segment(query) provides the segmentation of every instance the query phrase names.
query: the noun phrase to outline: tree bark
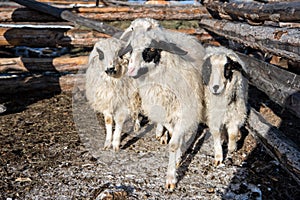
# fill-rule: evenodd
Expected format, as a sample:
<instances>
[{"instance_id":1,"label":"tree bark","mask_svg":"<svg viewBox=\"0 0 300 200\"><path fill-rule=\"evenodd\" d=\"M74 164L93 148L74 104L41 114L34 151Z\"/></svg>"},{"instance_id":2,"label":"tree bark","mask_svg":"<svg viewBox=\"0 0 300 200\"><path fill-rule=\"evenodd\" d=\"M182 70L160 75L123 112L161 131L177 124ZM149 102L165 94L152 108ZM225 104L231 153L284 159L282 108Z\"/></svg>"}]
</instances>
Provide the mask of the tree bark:
<instances>
[{"instance_id":1,"label":"tree bark","mask_svg":"<svg viewBox=\"0 0 300 200\"><path fill-rule=\"evenodd\" d=\"M205 29L218 35L224 36L226 38L251 47L255 49L259 49L265 52L268 52L276 55L281 56L294 61L300 62L300 33L297 28L293 29L285 28L278 28L263 26L252 26L248 24L242 23L237 23L225 20L206 19L202 19L199 23L201 27L205 28Z\"/></svg>"},{"instance_id":2,"label":"tree bark","mask_svg":"<svg viewBox=\"0 0 300 200\"><path fill-rule=\"evenodd\" d=\"M263 145L267 150L270 155L277 160L286 171L300 184L300 153L298 147L289 139L285 136L275 127L270 124L256 111L252 108L248 117L247 127L249 128L251 134L255 136Z\"/></svg>"},{"instance_id":3,"label":"tree bark","mask_svg":"<svg viewBox=\"0 0 300 200\"><path fill-rule=\"evenodd\" d=\"M262 21L269 20L277 22L281 21L282 22L288 22L299 21L300 17L300 2L287 2L267 3L267 4L251 2L227 2L223 3L219 1L211 0L207 0L203 3L208 9L213 11L218 12L220 17L227 16L226 18L238 19L239 18L248 19L254 21Z\"/></svg>"},{"instance_id":4,"label":"tree bark","mask_svg":"<svg viewBox=\"0 0 300 200\"><path fill-rule=\"evenodd\" d=\"M33 0L12 0L15 2L34 10L48 14L53 16L57 18L60 18L64 20L72 22L76 24L88 27L98 31L112 36L114 35L118 35L118 34L123 31L112 26L110 26L105 23L93 20L79 16L65 9L62 9L51 6L43 3L37 2Z\"/></svg>"},{"instance_id":5,"label":"tree bark","mask_svg":"<svg viewBox=\"0 0 300 200\"><path fill-rule=\"evenodd\" d=\"M180 6L172 7L112 7L83 7L68 9L70 11L77 14L79 16L100 21L128 20L133 20L137 18L145 17L152 18L159 20L195 20L199 19L210 16L205 7L201 6L188 6L184 7ZM58 21L60 20L52 16L46 15L40 12L35 11L25 8L0 8L0 21L9 22L13 21L16 22L21 22L25 21L32 22L49 22Z\"/></svg>"}]
</instances>

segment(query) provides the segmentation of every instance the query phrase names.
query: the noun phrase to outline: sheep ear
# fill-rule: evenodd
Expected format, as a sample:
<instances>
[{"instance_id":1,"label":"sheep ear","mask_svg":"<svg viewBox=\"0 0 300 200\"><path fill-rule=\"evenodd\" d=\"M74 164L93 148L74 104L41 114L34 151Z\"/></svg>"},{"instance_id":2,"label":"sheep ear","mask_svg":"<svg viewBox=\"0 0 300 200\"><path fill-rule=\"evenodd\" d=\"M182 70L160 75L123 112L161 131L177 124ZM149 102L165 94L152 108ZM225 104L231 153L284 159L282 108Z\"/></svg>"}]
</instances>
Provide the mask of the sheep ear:
<instances>
[{"instance_id":1,"label":"sheep ear","mask_svg":"<svg viewBox=\"0 0 300 200\"><path fill-rule=\"evenodd\" d=\"M121 40L126 42L127 41L128 41L132 34L132 31L128 31L128 32L123 33L120 38Z\"/></svg>"},{"instance_id":2,"label":"sheep ear","mask_svg":"<svg viewBox=\"0 0 300 200\"><path fill-rule=\"evenodd\" d=\"M100 61L101 60L105 59L104 58L104 54L102 50L98 48L96 48Z\"/></svg>"},{"instance_id":3,"label":"sheep ear","mask_svg":"<svg viewBox=\"0 0 300 200\"><path fill-rule=\"evenodd\" d=\"M118 52L118 56L121 57L127 53L132 51L133 50L131 44L129 44L125 47L121 48Z\"/></svg>"},{"instance_id":4,"label":"sheep ear","mask_svg":"<svg viewBox=\"0 0 300 200\"><path fill-rule=\"evenodd\" d=\"M175 44L173 43L169 43L164 41L160 41L158 42L152 39L151 43L149 47L151 48L155 48L163 50L168 52L171 53L179 55L186 55L187 53L187 52L180 48Z\"/></svg>"},{"instance_id":5,"label":"sheep ear","mask_svg":"<svg viewBox=\"0 0 300 200\"><path fill-rule=\"evenodd\" d=\"M235 57L237 56L232 55L228 55L227 58L229 62L228 62L230 65L231 70L235 70L241 72L242 75L248 79L249 77L249 76L245 70L244 69L241 63L239 63L243 61L240 61L240 60Z\"/></svg>"},{"instance_id":6,"label":"sheep ear","mask_svg":"<svg viewBox=\"0 0 300 200\"><path fill-rule=\"evenodd\" d=\"M209 83L210 78L212 70L211 62L210 61L210 57L208 57L203 64L202 71L202 78L204 85L208 85Z\"/></svg>"},{"instance_id":7,"label":"sheep ear","mask_svg":"<svg viewBox=\"0 0 300 200\"><path fill-rule=\"evenodd\" d=\"M229 55L230 56L227 56L228 63L229 63L232 70L236 70L239 71L243 70L243 69L240 63L235 59L233 58L235 57L233 57Z\"/></svg>"}]
</instances>

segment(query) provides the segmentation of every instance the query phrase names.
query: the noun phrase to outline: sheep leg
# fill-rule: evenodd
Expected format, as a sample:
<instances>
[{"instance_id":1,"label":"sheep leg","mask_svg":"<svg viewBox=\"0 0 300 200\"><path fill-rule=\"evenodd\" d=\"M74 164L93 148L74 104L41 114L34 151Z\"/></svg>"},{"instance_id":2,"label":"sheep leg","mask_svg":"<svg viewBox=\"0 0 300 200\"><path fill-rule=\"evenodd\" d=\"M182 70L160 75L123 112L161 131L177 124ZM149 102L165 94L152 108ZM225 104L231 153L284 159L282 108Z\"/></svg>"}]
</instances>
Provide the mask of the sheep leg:
<instances>
[{"instance_id":1,"label":"sheep leg","mask_svg":"<svg viewBox=\"0 0 300 200\"><path fill-rule=\"evenodd\" d=\"M135 119L134 126L134 132L138 132L139 131L141 126L140 125L140 121L137 117L137 119Z\"/></svg>"},{"instance_id":2,"label":"sheep leg","mask_svg":"<svg viewBox=\"0 0 300 200\"><path fill-rule=\"evenodd\" d=\"M164 129L164 128L162 124L157 124L156 131L156 139L160 140L160 143L163 144L167 144L168 142L168 133L167 129L165 132Z\"/></svg>"},{"instance_id":3,"label":"sheep leg","mask_svg":"<svg viewBox=\"0 0 300 200\"><path fill-rule=\"evenodd\" d=\"M106 137L104 145L104 148L105 150L110 148L112 144L112 138L113 134L112 131L113 122L113 118L111 114L106 114L105 112L104 117L105 124L106 130Z\"/></svg>"},{"instance_id":4,"label":"sheep leg","mask_svg":"<svg viewBox=\"0 0 300 200\"><path fill-rule=\"evenodd\" d=\"M178 151L181 151L181 146L183 138L183 133L180 131L176 131L176 129L174 129L174 133L172 135L169 145L169 162L168 166L166 184L166 188L172 191L173 191L175 187L177 182L176 175L176 163L179 156L178 154L182 154Z\"/></svg>"},{"instance_id":5,"label":"sheep leg","mask_svg":"<svg viewBox=\"0 0 300 200\"><path fill-rule=\"evenodd\" d=\"M237 125L233 125L229 126L227 130L228 130L228 152L231 153L235 151L237 147L237 139L239 131L239 129Z\"/></svg>"},{"instance_id":6,"label":"sheep leg","mask_svg":"<svg viewBox=\"0 0 300 200\"><path fill-rule=\"evenodd\" d=\"M176 168L178 168L180 166L181 162L181 158L185 148L185 141L184 136L183 136L180 141L178 151L177 149L176 156Z\"/></svg>"},{"instance_id":7,"label":"sheep leg","mask_svg":"<svg viewBox=\"0 0 300 200\"><path fill-rule=\"evenodd\" d=\"M174 152L170 151L169 154L169 160L167 172L166 186L166 190L167 189L171 191L173 191L175 188L177 182L176 175L176 152Z\"/></svg>"},{"instance_id":8,"label":"sheep leg","mask_svg":"<svg viewBox=\"0 0 300 200\"><path fill-rule=\"evenodd\" d=\"M160 139L160 144L162 144L163 145L168 143L168 141L169 137L167 136L169 136L168 131L169 130L165 130L162 135Z\"/></svg>"},{"instance_id":9,"label":"sheep leg","mask_svg":"<svg viewBox=\"0 0 300 200\"><path fill-rule=\"evenodd\" d=\"M121 134L123 126L124 123L126 118L125 119L125 115L121 113L122 114L117 114L115 118L115 130L113 136L113 140L112 144L114 152L115 151L119 151L120 148Z\"/></svg>"},{"instance_id":10,"label":"sheep leg","mask_svg":"<svg viewBox=\"0 0 300 200\"><path fill-rule=\"evenodd\" d=\"M222 163L223 159L223 155L221 139L221 134L219 130L211 130L212 136L213 136L214 146L214 165L216 166Z\"/></svg>"},{"instance_id":11,"label":"sheep leg","mask_svg":"<svg viewBox=\"0 0 300 200\"><path fill-rule=\"evenodd\" d=\"M164 127L163 126L162 124L157 124L156 129L156 139L160 140L164 133L163 132Z\"/></svg>"}]
</instances>

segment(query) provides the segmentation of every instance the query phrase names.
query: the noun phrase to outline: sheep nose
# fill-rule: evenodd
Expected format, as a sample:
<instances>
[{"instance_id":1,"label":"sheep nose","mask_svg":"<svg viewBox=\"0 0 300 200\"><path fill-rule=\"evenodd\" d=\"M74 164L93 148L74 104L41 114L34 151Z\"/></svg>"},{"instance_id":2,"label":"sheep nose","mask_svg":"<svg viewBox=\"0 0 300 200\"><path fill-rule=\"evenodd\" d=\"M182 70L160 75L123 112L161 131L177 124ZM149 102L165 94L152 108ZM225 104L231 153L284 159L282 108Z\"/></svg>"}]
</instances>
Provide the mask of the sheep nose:
<instances>
[{"instance_id":1,"label":"sheep nose","mask_svg":"<svg viewBox=\"0 0 300 200\"><path fill-rule=\"evenodd\" d=\"M214 84L213 89L215 93L218 91L219 87L219 85L215 85Z\"/></svg>"},{"instance_id":2,"label":"sheep nose","mask_svg":"<svg viewBox=\"0 0 300 200\"><path fill-rule=\"evenodd\" d=\"M109 75L117 74L116 73L116 71L114 67L110 68L109 68L104 71Z\"/></svg>"}]
</instances>

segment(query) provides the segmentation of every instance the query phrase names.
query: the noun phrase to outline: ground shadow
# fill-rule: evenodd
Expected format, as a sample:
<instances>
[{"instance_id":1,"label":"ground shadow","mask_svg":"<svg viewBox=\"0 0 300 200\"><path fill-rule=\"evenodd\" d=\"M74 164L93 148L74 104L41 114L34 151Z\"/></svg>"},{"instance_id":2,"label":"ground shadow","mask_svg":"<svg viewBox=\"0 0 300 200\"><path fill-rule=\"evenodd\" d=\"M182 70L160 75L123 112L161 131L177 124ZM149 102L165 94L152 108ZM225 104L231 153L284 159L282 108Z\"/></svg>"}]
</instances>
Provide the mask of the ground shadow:
<instances>
[{"instance_id":1,"label":"ground shadow","mask_svg":"<svg viewBox=\"0 0 300 200\"><path fill-rule=\"evenodd\" d=\"M0 104L6 107L6 111L0 114L2 115L19 112L25 109L29 105L43 99L51 97L62 92L60 84L60 77L64 75L64 72L58 71L53 64L53 59L56 57L62 55L56 54L56 56L46 57L42 53L39 53L39 48L51 47L57 49L61 46L66 46L71 47L71 39L65 34L70 28L41 28L37 29L29 28L10 28L4 33L4 37L8 44L15 48L20 47L31 49L36 48L36 52L26 52L20 55L13 55L16 51L11 53L11 57L21 57L21 63L25 70L8 69L6 72L1 72L0 77L1 77L0 82L1 87L0 92ZM27 62L32 58L48 58L44 63ZM15 12L13 18L15 17Z\"/></svg>"}]
</instances>

